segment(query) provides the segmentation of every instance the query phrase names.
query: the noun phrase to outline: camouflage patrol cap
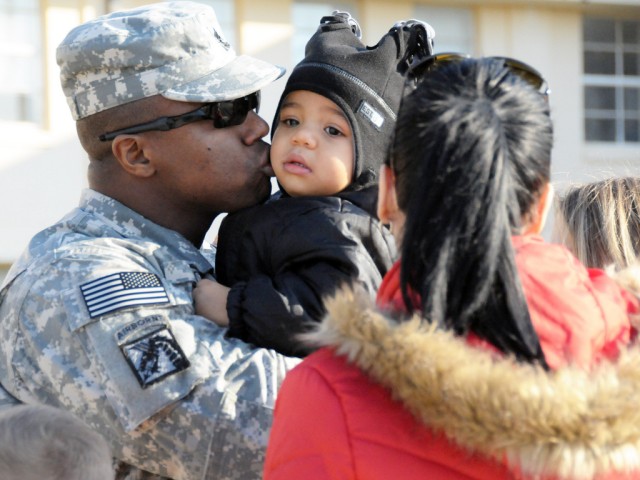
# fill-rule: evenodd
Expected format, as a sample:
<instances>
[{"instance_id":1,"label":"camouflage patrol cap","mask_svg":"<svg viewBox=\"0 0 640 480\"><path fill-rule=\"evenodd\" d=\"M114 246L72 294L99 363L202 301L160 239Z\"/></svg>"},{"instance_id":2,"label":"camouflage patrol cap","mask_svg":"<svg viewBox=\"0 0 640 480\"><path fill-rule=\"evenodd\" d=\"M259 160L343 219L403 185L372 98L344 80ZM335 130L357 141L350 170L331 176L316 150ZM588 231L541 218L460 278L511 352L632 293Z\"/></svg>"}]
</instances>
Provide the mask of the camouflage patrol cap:
<instances>
[{"instance_id":1,"label":"camouflage patrol cap","mask_svg":"<svg viewBox=\"0 0 640 480\"><path fill-rule=\"evenodd\" d=\"M284 74L284 69L246 55L238 56L224 37L213 9L205 5L186 1L153 4L138 8L105 15L75 27L57 48L57 60L60 70L62 87L75 120L130 102L158 94L172 100L188 102L210 102L234 99L259 90Z\"/></svg>"}]
</instances>

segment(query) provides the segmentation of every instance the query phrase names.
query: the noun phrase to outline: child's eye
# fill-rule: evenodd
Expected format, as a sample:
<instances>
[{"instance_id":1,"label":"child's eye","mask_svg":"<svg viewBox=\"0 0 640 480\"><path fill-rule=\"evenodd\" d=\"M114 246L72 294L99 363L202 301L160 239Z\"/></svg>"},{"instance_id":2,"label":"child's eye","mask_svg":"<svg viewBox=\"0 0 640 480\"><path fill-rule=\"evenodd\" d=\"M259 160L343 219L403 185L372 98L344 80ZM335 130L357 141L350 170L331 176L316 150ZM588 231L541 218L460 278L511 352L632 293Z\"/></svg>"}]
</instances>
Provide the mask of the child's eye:
<instances>
[{"instance_id":1,"label":"child's eye","mask_svg":"<svg viewBox=\"0 0 640 480\"><path fill-rule=\"evenodd\" d=\"M289 127L294 127L298 125L299 123L299 121L295 119L291 118L287 118L285 119L281 119L281 123Z\"/></svg>"},{"instance_id":2,"label":"child's eye","mask_svg":"<svg viewBox=\"0 0 640 480\"><path fill-rule=\"evenodd\" d=\"M342 135L342 132L336 128L332 126L330 126L325 128L325 132L329 134L331 136L337 136Z\"/></svg>"}]
</instances>

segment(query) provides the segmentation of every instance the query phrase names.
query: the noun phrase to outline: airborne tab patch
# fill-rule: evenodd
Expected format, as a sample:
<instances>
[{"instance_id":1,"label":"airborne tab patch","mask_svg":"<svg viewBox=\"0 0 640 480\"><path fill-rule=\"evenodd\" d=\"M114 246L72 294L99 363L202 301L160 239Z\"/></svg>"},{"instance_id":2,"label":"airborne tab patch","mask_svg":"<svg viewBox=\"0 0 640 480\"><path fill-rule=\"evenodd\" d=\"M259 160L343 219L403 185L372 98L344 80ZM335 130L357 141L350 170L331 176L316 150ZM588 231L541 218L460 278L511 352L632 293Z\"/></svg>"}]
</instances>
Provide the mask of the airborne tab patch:
<instances>
[{"instance_id":1,"label":"airborne tab patch","mask_svg":"<svg viewBox=\"0 0 640 480\"><path fill-rule=\"evenodd\" d=\"M166 377L184 370L190 366L190 362L184 353L170 330L165 326L146 335L121 346L121 350L142 388L144 389Z\"/></svg>"},{"instance_id":2,"label":"airborne tab patch","mask_svg":"<svg viewBox=\"0 0 640 480\"><path fill-rule=\"evenodd\" d=\"M90 316L92 318L120 309L133 306L147 304L160 304L169 302L168 296L157 275L147 272L121 272L106 276L82 285L80 288Z\"/></svg>"}]
</instances>

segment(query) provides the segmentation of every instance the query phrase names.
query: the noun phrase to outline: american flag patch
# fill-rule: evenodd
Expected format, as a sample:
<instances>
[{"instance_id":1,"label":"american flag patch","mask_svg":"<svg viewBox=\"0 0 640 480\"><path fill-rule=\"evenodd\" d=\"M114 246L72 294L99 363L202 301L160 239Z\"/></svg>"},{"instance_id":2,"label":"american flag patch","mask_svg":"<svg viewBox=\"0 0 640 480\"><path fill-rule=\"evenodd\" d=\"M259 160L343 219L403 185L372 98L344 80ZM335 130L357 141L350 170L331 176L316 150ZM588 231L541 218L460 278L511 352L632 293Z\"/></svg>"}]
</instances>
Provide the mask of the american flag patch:
<instances>
[{"instance_id":1,"label":"american flag patch","mask_svg":"<svg viewBox=\"0 0 640 480\"><path fill-rule=\"evenodd\" d=\"M146 272L121 272L106 276L85 284L80 287L83 296L91 318L120 309L132 306L147 304L158 304L170 302L168 296L157 275Z\"/></svg>"}]
</instances>

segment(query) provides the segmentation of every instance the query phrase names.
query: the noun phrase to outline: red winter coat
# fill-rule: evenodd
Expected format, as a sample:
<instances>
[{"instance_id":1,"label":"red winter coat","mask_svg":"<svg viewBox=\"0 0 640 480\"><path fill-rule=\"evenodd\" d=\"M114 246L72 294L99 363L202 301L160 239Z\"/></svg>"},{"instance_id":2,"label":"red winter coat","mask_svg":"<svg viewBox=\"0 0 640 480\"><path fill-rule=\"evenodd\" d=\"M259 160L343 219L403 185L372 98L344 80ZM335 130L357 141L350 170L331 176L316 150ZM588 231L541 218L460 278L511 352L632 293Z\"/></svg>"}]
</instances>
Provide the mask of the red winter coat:
<instances>
[{"instance_id":1,"label":"red winter coat","mask_svg":"<svg viewBox=\"0 0 640 480\"><path fill-rule=\"evenodd\" d=\"M265 465L265 480L376 479L503 479L512 478L623 479L640 478L640 469L623 475L622 471L640 466L640 379L640 352L631 349L620 357L619 348L630 341L629 313L637 308L636 301L600 271L584 269L563 247L546 244L538 237L515 237L514 242L521 279L535 327L552 373L530 365L516 363L488 349L470 345L468 341L426 325L417 318L399 325L372 306L365 298L347 291L327 303L329 313L315 339L328 347L314 353L288 374L279 394ZM379 296L379 302L392 305L399 295L397 266L386 277Z\"/></svg>"}]
</instances>

